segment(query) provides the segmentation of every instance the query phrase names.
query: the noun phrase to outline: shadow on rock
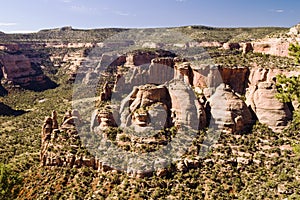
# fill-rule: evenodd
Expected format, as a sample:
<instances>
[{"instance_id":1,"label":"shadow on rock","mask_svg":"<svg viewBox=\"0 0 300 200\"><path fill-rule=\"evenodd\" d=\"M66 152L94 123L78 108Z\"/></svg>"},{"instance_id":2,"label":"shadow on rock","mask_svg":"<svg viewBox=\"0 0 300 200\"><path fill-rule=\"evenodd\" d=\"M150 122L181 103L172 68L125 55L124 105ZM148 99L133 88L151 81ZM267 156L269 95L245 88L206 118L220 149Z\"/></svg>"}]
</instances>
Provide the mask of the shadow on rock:
<instances>
[{"instance_id":1,"label":"shadow on rock","mask_svg":"<svg viewBox=\"0 0 300 200\"><path fill-rule=\"evenodd\" d=\"M51 80L49 77L45 76L43 81L41 82L37 81L33 81L31 82L27 85L21 85L21 87L25 89L34 91L38 92L43 91L49 89L53 89L59 86L58 85L58 84Z\"/></svg>"},{"instance_id":2,"label":"shadow on rock","mask_svg":"<svg viewBox=\"0 0 300 200\"><path fill-rule=\"evenodd\" d=\"M0 96L5 96L9 93L8 92L0 83Z\"/></svg>"}]
</instances>

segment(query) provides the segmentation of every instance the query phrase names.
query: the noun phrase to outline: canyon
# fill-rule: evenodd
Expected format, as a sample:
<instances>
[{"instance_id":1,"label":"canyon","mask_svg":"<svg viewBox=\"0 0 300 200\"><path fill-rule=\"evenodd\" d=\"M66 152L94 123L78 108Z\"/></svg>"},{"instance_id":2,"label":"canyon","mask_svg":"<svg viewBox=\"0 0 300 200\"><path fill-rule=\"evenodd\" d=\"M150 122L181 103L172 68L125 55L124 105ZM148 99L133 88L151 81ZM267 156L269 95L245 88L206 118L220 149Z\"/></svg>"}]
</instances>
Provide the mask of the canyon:
<instances>
[{"instance_id":1,"label":"canyon","mask_svg":"<svg viewBox=\"0 0 300 200\"><path fill-rule=\"evenodd\" d=\"M108 197L111 187L120 188L130 185L132 192L136 186L140 188L147 187L152 192L151 180L175 190L179 188L195 188L199 185L205 185L217 179L227 192L239 196L244 192L261 190L285 198L298 187L290 186L299 180L299 172L293 169L298 158L296 146L299 135L293 121L293 111L299 107L298 102L283 103L274 97L278 93L277 76L282 75L289 77L300 75L299 67L288 54L289 44L299 42L299 25L287 30L282 28L258 29L218 29L194 26L173 28L191 36L196 40L179 42L175 44L144 40L138 45L142 48L123 53L97 55L95 50L121 48L126 48L136 44L131 40L111 42L105 40L111 36L129 29L77 30L70 27L46 30L31 34L17 35L0 34L0 106L2 159L24 175L24 185L19 195L23 197L33 198L42 196L48 198L57 191L86 188L85 197L92 194L97 198ZM209 56L210 62L198 62L200 57L183 55L190 50L196 52L200 51ZM181 49L178 53L167 50L169 47ZM171 147L176 150L164 157ZM149 160L139 155L151 155ZM74 93L77 86L81 90L78 94ZM259 36L252 34L260 31L264 32ZM133 184L141 181L143 186ZM122 162L113 163L114 159ZM203 35L211 38L203 39ZM121 159L127 158L126 163Z\"/></svg>"},{"instance_id":2,"label":"canyon","mask_svg":"<svg viewBox=\"0 0 300 200\"><path fill-rule=\"evenodd\" d=\"M117 70L112 74L103 77L115 77L114 81L104 81L98 100L107 106L100 107L96 114L93 114L91 130L90 134L100 135L101 143L106 143L109 137L105 131L118 127L122 128L131 127L137 132L132 136L122 132L116 134L116 143L121 147L130 146L131 149L138 149L138 146L145 144L164 144L168 142L165 136L157 137L147 135L152 131L174 127L178 130L183 127L195 130L201 130L208 127L226 134L234 134L251 130L256 121L265 124L273 131L279 133L283 131L292 119L293 108L275 98L276 90L276 76L280 74L288 77L300 75L299 70L270 69L255 67L228 67L220 65L197 65L166 51L139 51L116 58L105 57L111 67ZM48 135L48 139L43 139L41 159L43 166L71 166L80 167L85 166L94 168L101 172L109 170L117 170L107 161L93 156L87 157L86 155L78 156L70 152L82 148L76 145L72 145L68 152L62 153L67 148L69 141L77 141L80 135L75 129L78 116L76 116L70 127L57 129L51 128L49 132L43 129L44 138ZM196 161L179 160L177 164L177 170L182 171L200 164ZM123 169L133 176L141 178L149 175L154 169L150 168L146 170ZM120 105L116 105L109 103L114 98L123 96L128 95ZM157 175L162 175L168 173L161 167ZM95 76L87 82L87 86L100 76ZM97 74L98 67L91 73ZM55 149L60 155L48 149ZM68 136L61 135L62 132L66 132ZM160 162L166 163L166 159ZM89 115L82 118L87 118Z\"/></svg>"}]
</instances>

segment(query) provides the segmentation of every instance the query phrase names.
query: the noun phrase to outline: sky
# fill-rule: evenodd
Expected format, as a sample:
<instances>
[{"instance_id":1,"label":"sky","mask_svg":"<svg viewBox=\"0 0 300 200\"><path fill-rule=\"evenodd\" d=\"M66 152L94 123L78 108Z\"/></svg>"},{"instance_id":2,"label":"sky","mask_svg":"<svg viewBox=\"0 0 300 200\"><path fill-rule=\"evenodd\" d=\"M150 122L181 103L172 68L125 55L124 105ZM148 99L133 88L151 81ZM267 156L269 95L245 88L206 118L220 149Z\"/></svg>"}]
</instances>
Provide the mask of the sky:
<instances>
[{"instance_id":1,"label":"sky","mask_svg":"<svg viewBox=\"0 0 300 200\"><path fill-rule=\"evenodd\" d=\"M0 30L7 33L20 32L35 32L42 29L56 28L66 26L84 29L114 27L125 28L168 27L192 25L202 25L216 27L256 27L269 26L290 27L300 22L300 0L0 0L1 9L0 16Z\"/></svg>"}]
</instances>

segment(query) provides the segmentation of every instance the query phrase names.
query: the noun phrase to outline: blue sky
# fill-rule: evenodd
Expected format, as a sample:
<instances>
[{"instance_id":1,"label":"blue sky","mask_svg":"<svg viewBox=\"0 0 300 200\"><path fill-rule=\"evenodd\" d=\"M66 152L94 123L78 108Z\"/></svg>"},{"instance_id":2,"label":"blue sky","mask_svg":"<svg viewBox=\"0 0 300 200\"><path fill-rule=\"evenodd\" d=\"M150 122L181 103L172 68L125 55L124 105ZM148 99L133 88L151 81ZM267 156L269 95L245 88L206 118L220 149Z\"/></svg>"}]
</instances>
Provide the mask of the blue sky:
<instances>
[{"instance_id":1,"label":"blue sky","mask_svg":"<svg viewBox=\"0 0 300 200\"><path fill-rule=\"evenodd\" d=\"M300 22L300 0L1 0L0 25L0 31L9 32L22 32L37 31L41 29L68 26L72 26L75 28L92 28L115 27L126 27L130 28L135 27L162 27L192 25L204 25L218 27L244 27L273 26L290 27Z\"/></svg>"}]
</instances>

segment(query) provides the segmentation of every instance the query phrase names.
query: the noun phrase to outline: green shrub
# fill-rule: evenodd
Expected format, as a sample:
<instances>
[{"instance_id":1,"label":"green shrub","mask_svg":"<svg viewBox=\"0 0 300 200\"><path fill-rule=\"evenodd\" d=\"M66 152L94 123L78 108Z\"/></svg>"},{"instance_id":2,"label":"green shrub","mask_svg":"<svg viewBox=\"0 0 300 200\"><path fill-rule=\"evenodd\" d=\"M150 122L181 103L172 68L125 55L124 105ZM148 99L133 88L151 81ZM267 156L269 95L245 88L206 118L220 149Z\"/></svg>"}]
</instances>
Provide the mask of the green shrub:
<instances>
[{"instance_id":1,"label":"green shrub","mask_svg":"<svg viewBox=\"0 0 300 200\"><path fill-rule=\"evenodd\" d=\"M289 55L294 57L296 63L299 64L300 64L300 44L299 46L298 42L295 44L290 44L288 51L289 49Z\"/></svg>"},{"instance_id":2,"label":"green shrub","mask_svg":"<svg viewBox=\"0 0 300 200\"><path fill-rule=\"evenodd\" d=\"M300 76L296 77L297 76L287 77L284 75L277 75L276 78L276 84L278 92L278 94L276 94L276 98L277 98L283 102L291 102L295 100L298 100L296 101L300 102Z\"/></svg>"},{"instance_id":3,"label":"green shrub","mask_svg":"<svg viewBox=\"0 0 300 200\"><path fill-rule=\"evenodd\" d=\"M21 185L22 181L22 180L18 174L11 170L10 166L6 164L0 163L0 199L14 199L18 193L20 185Z\"/></svg>"}]
</instances>

